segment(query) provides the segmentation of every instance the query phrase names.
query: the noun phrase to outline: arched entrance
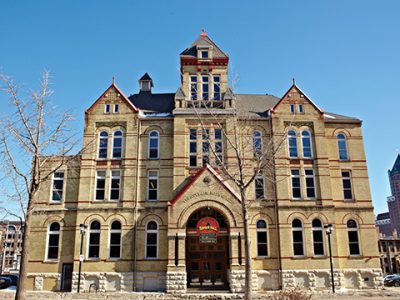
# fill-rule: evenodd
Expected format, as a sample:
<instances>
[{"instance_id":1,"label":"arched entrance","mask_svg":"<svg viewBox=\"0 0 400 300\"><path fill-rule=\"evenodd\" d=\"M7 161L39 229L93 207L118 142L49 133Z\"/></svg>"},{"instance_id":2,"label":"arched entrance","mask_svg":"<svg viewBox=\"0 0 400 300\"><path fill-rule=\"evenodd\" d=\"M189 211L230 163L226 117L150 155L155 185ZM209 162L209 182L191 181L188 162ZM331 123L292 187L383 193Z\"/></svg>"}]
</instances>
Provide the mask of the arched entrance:
<instances>
[{"instance_id":1,"label":"arched entrance","mask_svg":"<svg viewBox=\"0 0 400 300\"><path fill-rule=\"evenodd\" d=\"M189 288L212 289L223 289L228 288L227 270L229 269L229 227L226 219L219 211L206 207L193 212L190 216L186 225L186 259L187 285Z\"/></svg>"}]
</instances>

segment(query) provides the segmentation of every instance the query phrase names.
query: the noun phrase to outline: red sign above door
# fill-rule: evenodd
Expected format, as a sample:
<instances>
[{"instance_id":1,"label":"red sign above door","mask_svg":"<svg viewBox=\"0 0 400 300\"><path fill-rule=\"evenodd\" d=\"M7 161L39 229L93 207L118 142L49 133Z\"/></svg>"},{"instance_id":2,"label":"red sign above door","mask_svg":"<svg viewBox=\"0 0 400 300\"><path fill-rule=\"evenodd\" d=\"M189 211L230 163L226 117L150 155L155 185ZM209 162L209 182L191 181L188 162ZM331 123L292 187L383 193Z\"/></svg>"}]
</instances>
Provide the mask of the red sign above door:
<instances>
[{"instance_id":1,"label":"red sign above door","mask_svg":"<svg viewBox=\"0 0 400 300\"><path fill-rule=\"evenodd\" d=\"M219 224L217 220L211 217L204 217L198 221L196 228L197 228L197 232L198 234L211 233L218 233L219 229Z\"/></svg>"}]
</instances>

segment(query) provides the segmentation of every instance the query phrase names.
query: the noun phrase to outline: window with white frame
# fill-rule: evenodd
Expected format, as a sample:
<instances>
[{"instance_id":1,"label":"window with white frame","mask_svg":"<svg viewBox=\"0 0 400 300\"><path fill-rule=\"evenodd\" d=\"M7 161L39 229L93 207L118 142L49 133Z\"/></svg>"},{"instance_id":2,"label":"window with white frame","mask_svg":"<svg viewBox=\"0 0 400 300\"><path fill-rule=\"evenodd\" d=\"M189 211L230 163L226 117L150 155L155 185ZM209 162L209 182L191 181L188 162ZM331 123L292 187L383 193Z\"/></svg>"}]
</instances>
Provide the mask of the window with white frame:
<instances>
[{"instance_id":1,"label":"window with white frame","mask_svg":"<svg viewBox=\"0 0 400 300\"><path fill-rule=\"evenodd\" d=\"M257 235L257 256L261 257L265 257L268 256L268 244L267 223L263 220L258 220L256 225Z\"/></svg>"},{"instance_id":2,"label":"window with white frame","mask_svg":"<svg viewBox=\"0 0 400 300\"><path fill-rule=\"evenodd\" d=\"M260 157L262 154L263 149L262 140L262 133L259 131L254 131L253 134L253 149L254 157Z\"/></svg>"},{"instance_id":3,"label":"window with white frame","mask_svg":"<svg viewBox=\"0 0 400 300\"><path fill-rule=\"evenodd\" d=\"M343 188L344 199L347 200L353 200L352 184L351 179L351 172L349 171L343 171L341 172L342 176L342 180Z\"/></svg>"},{"instance_id":4,"label":"window with white frame","mask_svg":"<svg viewBox=\"0 0 400 300\"><path fill-rule=\"evenodd\" d=\"M157 258L158 256L158 225L155 221L151 221L147 223L146 228L146 245L145 249L146 249L145 257L148 258Z\"/></svg>"},{"instance_id":5,"label":"window with white frame","mask_svg":"<svg viewBox=\"0 0 400 300\"><path fill-rule=\"evenodd\" d=\"M291 172L291 177L292 193L292 197L295 199L300 199L301 197L301 185L300 170L298 169L292 169Z\"/></svg>"},{"instance_id":6,"label":"window with white frame","mask_svg":"<svg viewBox=\"0 0 400 300\"><path fill-rule=\"evenodd\" d=\"M208 129L202 129L202 165L205 166L205 165L210 163L210 130Z\"/></svg>"},{"instance_id":7,"label":"window with white frame","mask_svg":"<svg viewBox=\"0 0 400 300\"><path fill-rule=\"evenodd\" d=\"M100 242L101 226L99 222L98 221L94 221L90 224L89 228L88 241L88 256L86 257L93 259L97 259L99 258L100 250Z\"/></svg>"},{"instance_id":8,"label":"window with white frame","mask_svg":"<svg viewBox=\"0 0 400 300\"><path fill-rule=\"evenodd\" d=\"M158 200L158 171L154 170L149 170L148 173L148 200Z\"/></svg>"},{"instance_id":9,"label":"window with white frame","mask_svg":"<svg viewBox=\"0 0 400 300\"><path fill-rule=\"evenodd\" d=\"M106 159L107 158L108 146L108 134L106 131L102 131L99 135L99 139L98 154L98 158L102 159Z\"/></svg>"},{"instance_id":10,"label":"window with white frame","mask_svg":"<svg viewBox=\"0 0 400 300\"><path fill-rule=\"evenodd\" d=\"M302 144L303 154L303 158L311 158L313 157L312 148L311 135L309 131L303 130L301 134L302 138Z\"/></svg>"},{"instance_id":11,"label":"window with white frame","mask_svg":"<svg viewBox=\"0 0 400 300\"><path fill-rule=\"evenodd\" d=\"M318 219L314 219L312 222L312 227L313 247L313 252L315 256L322 256L325 254L324 250L324 246L323 229L322 222Z\"/></svg>"},{"instance_id":12,"label":"window with white frame","mask_svg":"<svg viewBox=\"0 0 400 300\"><path fill-rule=\"evenodd\" d=\"M255 198L258 199L264 199L264 175L262 171L260 171L256 176L254 181L255 183Z\"/></svg>"},{"instance_id":13,"label":"window with white frame","mask_svg":"<svg viewBox=\"0 0 400 300\"><path fill-rule=\"evenodd\" d=\"M55 202L61 202L63 198L64 180L64 172L60 171L53 173L53 179L52 192L52 196L51 200Z\"/></svg>"},{"instance_id":14,"label":"window with white frame","mask_svg":"<svg viewBox=\"0 0 400 300\"><path fill-rule=\"evenodd\" d=\"M118 113L119 111L119 104L114 104L114 113Z\"/></svg>"},{"instance_id":15,"label":"window with white frame","mask_svg":"<svg viewBox=\"0 0 400 300\"><path fill-rule=\"evenodd\" d=\"M105 187L106 175L106 171L97 171L96 174L96 185L95 196L95 200L104 200L105 198Z\"/></svg>"},{"instance_id":16,"label":"window with white frame","mask_svg":"<svg viewBox=\"0 0 400 300\"><path fill-rule=\"evenodd\" d=\"M220 129L214 129L214 137L215 153L217 157L216 158L216 164L220 166L223 161L223 149L222 134L222 130Z\"/></svg>"},{"instance_id":17,"label":"window with white frame","mask_svg":"<svg viewBox=\"0 0 400 300\"><path fill-rule=\"evenodd\" d=\"M339 159L342 160L348 160L348 156L347 147L346 137L343 133L339 133L337 136L338 149L339 153Z\"/></svg>"},{"instance_id":18,"label":"window with white frame","mask_svg":"<svg viewBox=\"0 0 400 300\"><path fill-rule=\"evenodd\" d=\"M303 104L299 104L298 107L298 109L300 114L304 114L304 108Z\"/></svg>"},{"instance_id":19,"label":"window with white frame","mask_svg":"<svg viewBox=\"0 0 400 300\"><path fill-rule=\"evenodd\" d=\"M201 53L201 58L204 59L210 58L209 57L209 51L207 50L201 50L200 55Z\"/></svg>"},{"instance_id":20,"label":"window with white frame","mask_svg":"<svg viewBox=\"0 0 400 300\"><path fill-rule=\"evenodd\" d=\"M192 167L196 167L197 165L197 129L190 129L189 132L189 166Z\"/></svg>"},{"instance_id":21,"label":"window with white frame","mask_svg":"<svg viewBox=\"0 0 400 300\"><path fill-rule=\"evenodd\" d=\"M218 75L214 75L213 78L213 94L214 100L221 100L221 95L220 80L220 76Z\"/></svg>"},{"instance_id":22,"label":"window with white frame","mask_svg":"<svg viewBox=\"0 0 400 300\"><path fill-rule=\"evenodd\" d=\"M104 112L106 113L110 113L110 110L111 106L108 102L107 104L106 102Z\"/></svg>"},{"instance_id":23,"label":"window with white frame","mask_svg":"<svg viewBox=\"0 0 400 300\"><path fill-rule=\"evenodd\" d=\"M112 157L115 158L121 158L122 156L122 151L123 135L122 131L118 130L113 133L113 152Z\"/></svg>"},{"instance_id":24,"label":"window with white frame","mask_svg":"<svg viewBox=\"0 0 400 300\"><path fill-rule=\"evenodd\" d=\"M112 200L116 201L120 200L121 186L121 171L119 170L111 170L111 175L110 194L110 200Z\"/></svg>"},{"instance_id":25,"label":"window with white frame","mask_svg":"<svg viewBox=\"0 0 400 300\"><path fill-rule=\"evenodd\" d=\"M209 77L207 76L202 76L202 100L209 100Z\"/></svg>"},{"instance_id":26,"label":"window with white frame","mask_svg":"<svg viewBox=\"0 0 400 300\"><path fill-rule=\"evenodd\" d=\"M307 198L314 198L316 197L315 184L314 171L311 169L305 169L305 176L306 190L306 194Z\"/></svg>"},{"instance_id":27,"label":"window with white frame","mask_svg":"<svg viewBox=\"0 0 400 300\"><path fill-rule=\"evenodd\" d=\"M152 159L157 159L159 156L159 132L157 131L151 131L149 134L149 158Z\"/></svg>"},{"instance_id":28,"label":"window with white frame","mask_svg":"<svg viewBox=\"0 0 400 300\"><path fill-rule=\"evenodd\" d=\"M303 229L302 222L298 219L294 219L292 222L292 232L293 248L293 252L294 256L304 256L304 252L303 235Z\"/></svg>"},{"instance_id":29,"label":"window with white frame","mask_svg":"<svg viewBox=\"0 0 400 300\"><path fill-rule=\"evenodd\" d=\"M112 259L117 259L121 257L121 223L118 221L113 221L110 228L109 247L109 258Z\"/></svg>"},{"instance_id":30,"label":"window with white frame","mask_svg":"<svg viewBox=\"0 0 400 300\"><path fill-rule=\"evenodd\" d=\"M298 156L297 138L297 134L296 131L292 130L289 130L288 133L288 138L289 156L291 158L297 158Z\"/></svg>"},{"instance_id":31,"label":"window with white frame","mask_svg":"<svg viewBox=\"0 0 400 300\"><path fill-rule=\"evenodd\" d=\"M48 239L47 237L48 242L47 249L47 255L46 259L49 260L56 260L58 259L59 251L60 229L60 224L57 222L53 222L55 223L51 223L48 229Z\"/></svg>"},{"instance_id":32,"label":"window with white frame","mask_svg":"<svg viewBox=\"0 0 400 300\"><path fill-rule=\"evenodd\" d=\"M290 104L290 110L291 114L295 114L295 105L294 104Z\"/></svg>"},{"instance_id":33,"label":"window with white frame","mask_svg":"<svg viewBox=\"0 0 400 300\"><path fill-rule=\"evenodd\" d=\"M190 77L190 99L193 100L197 100L198 85L197 80L197 76L195 75L191 76Z\"/></svg>"},{"instance_id":34,"label":"window with white frame","mask_svg":"<svg viewBox=\"0 0 400 300\"><path fill-rule=\"evenodd\" d=\"M357 223L353 220L351 219L347 221L348 238L349 246L349 251L350 255L360 255L359 239L358 234L358 228Z\"/></svg>"}]
</instances>

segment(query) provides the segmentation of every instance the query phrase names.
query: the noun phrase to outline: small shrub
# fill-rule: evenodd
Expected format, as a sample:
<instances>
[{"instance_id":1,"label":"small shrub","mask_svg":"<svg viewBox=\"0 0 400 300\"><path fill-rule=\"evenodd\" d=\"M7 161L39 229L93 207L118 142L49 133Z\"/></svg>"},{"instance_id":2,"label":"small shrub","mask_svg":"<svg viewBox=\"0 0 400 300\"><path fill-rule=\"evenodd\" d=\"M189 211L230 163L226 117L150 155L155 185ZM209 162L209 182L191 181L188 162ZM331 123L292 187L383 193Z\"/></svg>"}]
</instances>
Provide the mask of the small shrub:
<instances>
[{"instance_id":1,"label":"small shrub","mask_svg":"<svg viewBox=\"0 0 400 300\"><path fill-rule=\"evenodd\" d=\"M286 290L282 290L278 293L274 295L269 299L273 300L310 300L312 299L312 295L310 292L299 289L288 289Z\"/></svg>"}]
</instances>

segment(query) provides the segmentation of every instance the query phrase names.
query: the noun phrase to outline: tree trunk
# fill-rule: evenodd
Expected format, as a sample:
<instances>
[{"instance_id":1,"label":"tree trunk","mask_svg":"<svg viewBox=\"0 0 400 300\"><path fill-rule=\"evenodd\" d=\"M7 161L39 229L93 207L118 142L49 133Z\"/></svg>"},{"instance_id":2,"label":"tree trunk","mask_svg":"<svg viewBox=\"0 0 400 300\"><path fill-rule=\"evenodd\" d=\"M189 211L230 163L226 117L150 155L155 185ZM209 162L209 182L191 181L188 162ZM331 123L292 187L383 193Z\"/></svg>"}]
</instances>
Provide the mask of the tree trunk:
<instances>
[{"instance_id":1,"label":"tree trunk","mask_svg":"<svg viewBox=\"0 0 400 300\"><path fill-rule=\"evenodd\" d=\"M15 300L26 300L27 278L28 255L28 251L30 232L31 228L30 227L30 222L31 212L30 208L31 198L28 203L29 203L26 215L23 233L22 248L20 266L18 283L16 293Z\"/></svg>"},{"instance_id":2,"label":"tree trunk","mask_svg":"<svg viewBox=\"0 0 400 300\"><path fill-rule=\"evenodd\" d=\"M244 248L245 252L245 300L252 300L252 264L250 244L249 223L249 214L247 204L246 191L241 189L241 196L242 212L244 231L244 236L245 244Z\"/></svg>"}]
</instances>

